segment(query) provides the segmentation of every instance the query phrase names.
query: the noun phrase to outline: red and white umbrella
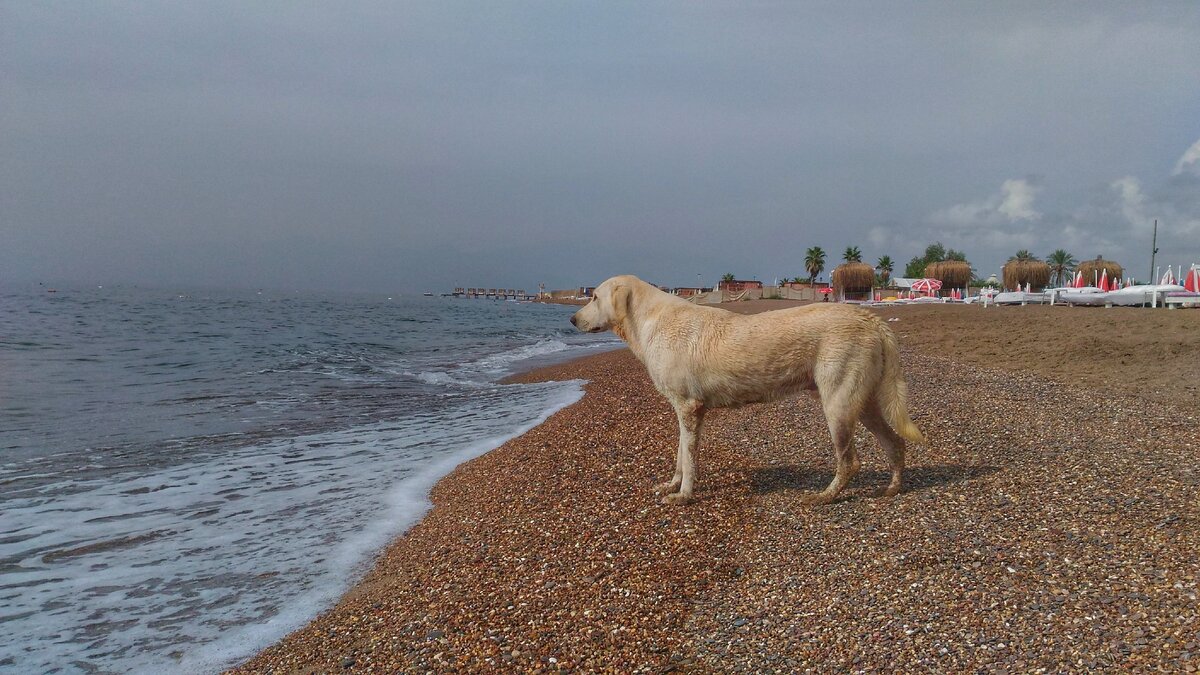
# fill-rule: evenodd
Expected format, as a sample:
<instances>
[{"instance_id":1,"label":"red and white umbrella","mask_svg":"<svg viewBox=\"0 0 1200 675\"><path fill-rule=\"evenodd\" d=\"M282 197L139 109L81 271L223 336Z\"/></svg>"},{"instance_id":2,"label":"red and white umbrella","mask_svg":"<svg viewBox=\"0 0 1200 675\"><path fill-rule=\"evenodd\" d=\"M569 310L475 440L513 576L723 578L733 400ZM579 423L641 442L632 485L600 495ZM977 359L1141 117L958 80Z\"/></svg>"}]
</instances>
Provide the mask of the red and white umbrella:
<instances>
[{"instance_id":1,"label":"red and white umbrella","mask_svg":"<svg viewBox=\"0 0 1200 675\"><path fill-rule=\"evenodd\" d=\"M1084 288L1084 280L1082 275L1082 271L1077 271L1076 274L1073 286L1076 288Z\"/></svg>"},{"instance_id":2,"label":"red and white umbrella","mask_svg":"<svg viewBox=\"0 0 1200 675\"><path fill-rule=\"evenodd\" d=\"M910 287L913 291L930 293L941 289L942 283L940 280L928 278L916 280Z\"/></svg>"},{"instance_id":3,"label":"red and white umbrella","mask_svg":"<svg viewBox=\"0 0 1200 675\"><path fill-rule=\"evenodd\" d=\"M1200 292L1200 268L1193 266L1189 271L1184 285L1185 289L1191 292Z\"/></svg>"},{"instance_id":4,"label":"red and white umbrella","mask_svg":"<svg viewBox=\"0 0 1200 675\"><path fill-rule=\"evenodd\" d=\"M1108 290L1108 275L1106 267L1102 272L1097 285L1098 288L1103 291Z\"/></svg>"}]
</instances>

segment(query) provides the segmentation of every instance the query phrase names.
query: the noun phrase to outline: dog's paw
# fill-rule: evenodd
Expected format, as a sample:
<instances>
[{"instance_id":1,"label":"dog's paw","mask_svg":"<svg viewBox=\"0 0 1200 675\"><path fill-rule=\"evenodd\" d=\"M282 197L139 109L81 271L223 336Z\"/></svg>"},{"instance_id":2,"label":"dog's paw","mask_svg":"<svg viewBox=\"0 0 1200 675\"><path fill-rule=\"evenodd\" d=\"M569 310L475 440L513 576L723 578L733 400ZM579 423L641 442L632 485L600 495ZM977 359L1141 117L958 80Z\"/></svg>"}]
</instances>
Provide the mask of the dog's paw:
<instances>
[{"instance_id":1,"label":"dog's paw","mask_svg":"<svg viewBox=\"0 0 1200 675\"><path fill-rule=\"evenodd\" d=\"M676 493L672 494L668 494L662 498L661 503L668 505L684 505L691 501L691 495L685 495L681 493Z\"/></svg>"},{"instance_id":2,"label":"dog's paw","mask_svg":"<svg viewBox=\"0 0 1200 675\"><path fill-rule=\"evenodd\" d=\"M655 494L662 495L668 494L673 492L679 488L681 481L667 481L654 487Z\"/></svg>"},{"instance_id":3,"label":"dog's paw","mask_svg":"<svg viewBox=\"0 0 1200 675\"><path fill-rule=\"evenodd\" d=\"M829 495L823 492L821 493L809 494L800 497L801 503L810 506L820 506L832 503L836 497L836 495Z\"/></svg>"},{"instance_id":4,"label":"dog's paw","mask_svg":"<svg viewBox=\"0 0 1200 675\"><path fill-rule=\"evenodd\" d=\"M888 498L896 496L901 490L901 486L897 485L894 486L890 485L888 487L879 489L875 492L875 496L879 498Z\"/></svg>"}]
</instances>

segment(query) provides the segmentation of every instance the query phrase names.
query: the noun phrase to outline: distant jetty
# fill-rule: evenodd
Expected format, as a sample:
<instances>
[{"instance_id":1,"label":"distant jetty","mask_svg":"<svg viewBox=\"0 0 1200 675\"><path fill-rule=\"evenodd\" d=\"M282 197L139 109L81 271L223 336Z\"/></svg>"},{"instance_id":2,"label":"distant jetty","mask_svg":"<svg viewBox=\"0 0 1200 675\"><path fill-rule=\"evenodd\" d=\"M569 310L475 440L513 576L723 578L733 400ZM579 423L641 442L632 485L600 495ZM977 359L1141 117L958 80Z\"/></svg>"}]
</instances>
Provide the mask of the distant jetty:
<instances>
[{"instance_id":1,"label":"distant jetty","mask_svg":"<svg viewBox=\"0 0 1200 675\"><path fill-rule=\"evenodd\" d=\"M454 297L477 298L512 299L524 301L534 300L538 296L529 294L523 289L485 288L481 287L477 288L466 288L458 287L450 294Z\"/></svg>"}]
</instances>

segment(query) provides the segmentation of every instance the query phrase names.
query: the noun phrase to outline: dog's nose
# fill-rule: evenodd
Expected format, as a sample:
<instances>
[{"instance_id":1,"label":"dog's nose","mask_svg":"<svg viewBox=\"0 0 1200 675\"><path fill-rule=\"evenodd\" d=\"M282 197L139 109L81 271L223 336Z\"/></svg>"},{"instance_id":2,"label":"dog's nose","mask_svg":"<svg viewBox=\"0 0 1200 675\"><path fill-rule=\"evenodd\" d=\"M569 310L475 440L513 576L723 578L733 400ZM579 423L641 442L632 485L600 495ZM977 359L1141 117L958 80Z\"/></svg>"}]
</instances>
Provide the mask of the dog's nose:
<instances>
[{"instance_id":1,"label":"dog's nose","mask_svg":"<svg viewBox=\"0 0 1200 675\"><path fill-rule=\"evenodd\" d=\"M573 314L569 321L574 325L577 326L577 319Z\"/></svg>"}]
</instances>

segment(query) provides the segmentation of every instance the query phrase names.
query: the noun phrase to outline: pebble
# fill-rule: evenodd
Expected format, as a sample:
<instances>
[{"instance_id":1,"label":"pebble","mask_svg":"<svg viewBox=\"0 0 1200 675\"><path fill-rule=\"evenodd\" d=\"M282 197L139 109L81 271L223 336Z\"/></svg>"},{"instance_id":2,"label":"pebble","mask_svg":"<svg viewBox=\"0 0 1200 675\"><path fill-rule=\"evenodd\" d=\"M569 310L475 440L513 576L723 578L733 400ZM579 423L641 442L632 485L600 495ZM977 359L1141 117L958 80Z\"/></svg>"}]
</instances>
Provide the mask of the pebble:
<instances>
[{"instance_id":1,"label":"pebble","mask_svg":"<svg viewBox=\"0 0 1200 675\"><path fill-rule=\"evenodd\" d=\"M946 672L1195 671L1199 638L1200 475L1195 471L1198 425L1177 423L1191 411L1161 400L1148 404L1117 386L1105 398L1042 375L915 351L907 344L902 352L914 418L930 439L906 474L905 491L890 500L872 496L887 480L886 463L867 433L856 436L863 468L837 503L807 508L799 498L827 485L834 466L820 406L807 399L712 412L706 423L697 499L685 507L660 506L650 489L673 470L677 428L672 413L628 351L603 354L527 374L523 380L586 378L586 398L500 448L457 468L432 489L433 511L381 554L374 569L334 608L235 670L245 672L323 671L359 667L373 671L548 671L664 672L941 671ZM1085 310L1062 309L1055 330L1070 331L1073 316L1090 317ZM1034 357L1013 346L1013 362Z\"/></svg>"}]
</instances>

